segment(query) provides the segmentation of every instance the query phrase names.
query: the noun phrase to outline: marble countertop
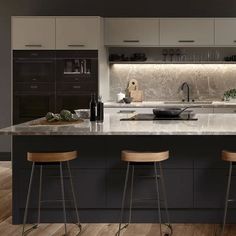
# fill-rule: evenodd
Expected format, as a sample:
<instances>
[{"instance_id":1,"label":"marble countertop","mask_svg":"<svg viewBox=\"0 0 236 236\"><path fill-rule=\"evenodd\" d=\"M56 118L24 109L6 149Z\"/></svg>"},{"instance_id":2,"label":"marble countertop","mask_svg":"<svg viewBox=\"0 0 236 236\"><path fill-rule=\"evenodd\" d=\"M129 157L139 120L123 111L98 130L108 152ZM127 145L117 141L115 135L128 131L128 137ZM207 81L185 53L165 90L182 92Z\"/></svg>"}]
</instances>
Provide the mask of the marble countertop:
<instances>
[{"instance_id":1,"label":"marble countertop","mask_svg":"<svg viewBox=\"0 0 236 236\"><path fill-rule=\"evenodd\" d=\"M105 118L103 123L90 122L88 119L81 123L69 125L31 125L37 121L28 122L2 129L0 129L0 135L236 135L236 113L232 114L196 114L198 121L126 121L120 121L121 118L128 118L134 114L105 114Z\"/></svg>"},{"instance_id":2,"label":"marble countertop","mask_svg":"<svg viewBox=\"0 0 236 236\"><path fill-rule=\"evenodd\" d=\"M201 103L200 101L188 103L177 102L173 101L169 102L159 101L149 101L137 102L133 102L129 104L122 103L118 103L113 101L108 101L110 102L105 102L104 105L105 108L150 108L159 107L166 106L164 107L173 106L185 107L188 106L197 106L209 108L214 107L224 108L231 107L236 107L236 103L235 102L217 101L212 101L212 103L210 104L206 102L208 101L204 101Z\"/></svg>"}]
</instances>

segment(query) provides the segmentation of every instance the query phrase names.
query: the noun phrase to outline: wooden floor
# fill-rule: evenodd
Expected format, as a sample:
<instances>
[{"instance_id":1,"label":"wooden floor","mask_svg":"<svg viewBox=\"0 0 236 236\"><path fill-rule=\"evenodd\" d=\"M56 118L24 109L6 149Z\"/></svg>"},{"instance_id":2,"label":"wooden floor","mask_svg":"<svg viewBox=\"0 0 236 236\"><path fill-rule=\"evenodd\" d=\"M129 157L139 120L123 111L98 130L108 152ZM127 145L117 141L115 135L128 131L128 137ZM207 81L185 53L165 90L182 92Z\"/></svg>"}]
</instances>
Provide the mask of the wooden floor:
<instances>
[{"instance_id":1,"label":"wooden floor","mask_svg":"<svg viewBox=\"0 0 236 236\"><path fill-rule=\"evenodd\" d=\"M11 225L11 200L12 196L11 187L11 170L9 162L0 162L0 236L17 236L21 235L22 226L18 225ZM220 228L219 225L209 224L173 224L173 236L218 236ZM83 224L83 228L81 236L114 236L117 230L117 224ZM159 228L157 224L131 224L127 229L123 230L121 235L126 236L160 236L159 232ZM64 231L63 224L41 224L40 227L29 234L31 236L56 236L63 235ZM228 225L225 232L225 236L236 236L236 225ZM77 228L73 225L68 225L69 232L69 236L77 235Z\"/></svg>"}]
</instances>

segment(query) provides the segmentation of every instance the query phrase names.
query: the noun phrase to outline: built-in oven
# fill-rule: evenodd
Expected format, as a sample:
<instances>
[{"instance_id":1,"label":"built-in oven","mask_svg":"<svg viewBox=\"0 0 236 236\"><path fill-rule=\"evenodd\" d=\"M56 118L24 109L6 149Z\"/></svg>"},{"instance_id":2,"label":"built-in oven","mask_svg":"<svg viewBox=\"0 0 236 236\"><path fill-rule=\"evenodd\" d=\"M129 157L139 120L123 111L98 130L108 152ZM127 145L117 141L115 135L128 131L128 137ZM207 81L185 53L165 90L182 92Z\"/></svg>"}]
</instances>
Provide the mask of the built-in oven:
<instances>
[{"instance_id":1,"label":"built-in oven","mask_svg":"<svg viewBox=\"0 0 236 236\"><path fill-rule=\"evenodd\" d=\"M59 83L74 83L82 82L86 81L97 82L98 72L98 51L96 50L67 50L59 51L60 50L56 51L56 82Z\"/></svg>"},{"instance_id":2,"label":"built-in oven","mask_svg":"<svg viewBox=\"0 0 236 236\"><path fill-rule=\"evenodd\" d=\"M47 82L45 83L54 82L55 78L55 52L53 51L42 51L38 50L32 51L23 51L15 50L13 53L13 74L14 82L19 83L36 82L40 83Z\"/></svg>"},{"instance_id":3,"label":"built-in oven","mask_svg":"<svg viewBox=\"0 0 236 236\"><path fill-rule=\"evenodd\" d=\"M55 112L55 51L14 51L13 54L13 123L15 124L27 121L41 117L45 116L45 114L49 111Z\"/></svg>"}]
</instances>

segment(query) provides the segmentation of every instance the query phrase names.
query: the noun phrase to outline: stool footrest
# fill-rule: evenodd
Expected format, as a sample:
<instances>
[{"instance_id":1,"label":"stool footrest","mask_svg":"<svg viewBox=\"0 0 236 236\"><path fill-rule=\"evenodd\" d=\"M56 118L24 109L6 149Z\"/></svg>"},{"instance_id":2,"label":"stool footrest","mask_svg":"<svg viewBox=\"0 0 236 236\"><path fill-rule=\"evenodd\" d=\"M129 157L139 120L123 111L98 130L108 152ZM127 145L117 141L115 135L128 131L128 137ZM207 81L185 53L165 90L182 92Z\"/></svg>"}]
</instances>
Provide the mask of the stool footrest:
<instances>
[{"instance_id":1,"label":"stool footrest","mask_svg":"<svg viewBox=\"0 0 236 236\"><path fill-rule=\"evenodd\" d=\"M28 229L21 234L24 236L25 236L35 229L39 228L38 227L38 224L35 224Z\"/></svg>"},{"instance_id":2,"label":"stool footrest","mask_svg":"<svg viewBox=\"0 0 236 236\"><path fill-rule=\"evenodd\" d=\"M139 175L136 177L143 178L148 178L155 179L157 177L159 179L160 179L160 175L154 176L156 175Z\"/></svg>"},{"instance_id":3,"label":"stool footrest","mask_svg":"<svg viewBox=\"0 0 236 236\"><path fill-rule=\"evenodd\" d=\"M41 200L40 203L54 202L61 202L64 200L60 199L62 200L59 199L57 200ZM65 200L65 202L72 202L72 200Z\"/></svg>"},{"instance_id":4,"label":"stool footrest","mask_svg":"<svg viewBox=\"0 0 236 236\"><path fill-rule=\"evenodd\" d=\"M228 202L235 202L236 200L236 199L228 199Z\"/></svg>"},{"instance_id":5,"label":"stool footrest","mask_svg":"<svg viewBox=\"0 0 236 236\"><path fill-rule=\"evenodd\" d=\"M134 200L133 198L133 203L137 202L146 201L157 201L157 198L135 198ZM164 200L159 200L162 201Z\"/></svg>"}]
</instances>

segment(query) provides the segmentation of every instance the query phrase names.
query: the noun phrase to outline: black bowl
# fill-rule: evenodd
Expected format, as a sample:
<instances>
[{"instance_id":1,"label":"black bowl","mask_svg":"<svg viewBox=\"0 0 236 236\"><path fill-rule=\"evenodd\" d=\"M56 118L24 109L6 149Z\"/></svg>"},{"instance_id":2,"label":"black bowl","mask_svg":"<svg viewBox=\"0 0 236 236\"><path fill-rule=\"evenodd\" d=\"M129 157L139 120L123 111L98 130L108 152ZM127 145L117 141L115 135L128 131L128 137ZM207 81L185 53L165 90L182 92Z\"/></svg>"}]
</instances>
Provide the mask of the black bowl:
<instances>
[{"instance_id":1,"label":"black bowl","mask_svg":"<svg viewBox=\"0 0 236 236\"><path fill-rule=\"evenodd\" d=\"M126 97L122 99L124 100L123 101L127 104L131 103L133 99L132 97Z\"/></svg>"}]
</instances>

